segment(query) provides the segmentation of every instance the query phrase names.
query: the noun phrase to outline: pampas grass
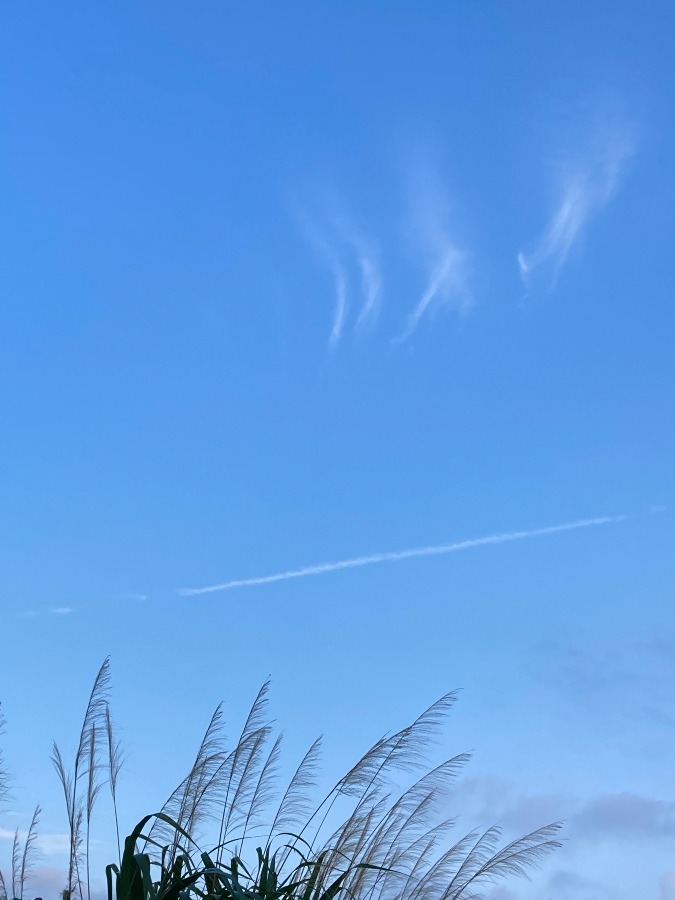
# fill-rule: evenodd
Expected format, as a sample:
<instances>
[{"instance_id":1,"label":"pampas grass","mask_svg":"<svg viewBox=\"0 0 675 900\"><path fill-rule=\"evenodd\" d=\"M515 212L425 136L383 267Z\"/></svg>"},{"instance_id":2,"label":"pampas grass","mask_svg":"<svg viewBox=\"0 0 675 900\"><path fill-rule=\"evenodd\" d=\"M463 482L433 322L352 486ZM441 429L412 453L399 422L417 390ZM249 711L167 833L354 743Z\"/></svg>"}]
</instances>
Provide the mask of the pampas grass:
<instances>
[{"instance_id":1,"label":"pampas grass","mask_svg":"<svg viewBox=\"0 0 675 900\"><path fill-rule=\"evenodd\" d=\"M553 823L504 845L498 827L456 835L457 824L449 812L450 791L471 756L461 752L433 766L430 753L458 697L452 692L441 697L405 727L376 741L317 802L316 797L321 740L314 740L286 782L280 785L282 742L269 717L269 680L260 687L234 746L229 746L224 735L222 705L216 706L189 769L157 813L145 817L121 844L117 797L123 755L110 712L110 666L107 658L98 672L85 711L75 755L69 769L56 742L51 755L65 800L70 842L67 878L62 900L91 900L90 850L93 813L100 791L107 784L111 792L117 840L117 861L106 868L108 900L337 900L477 900L488 883L525 874L557 846L560 823ZM20 900L35 860L39 806L22 845L17 830L12 857L12 891ZM9 780L0 756L0 800L6 798ZM0 874L0 900L7 900L6 886Z\"/></svg>"}]
</instances>

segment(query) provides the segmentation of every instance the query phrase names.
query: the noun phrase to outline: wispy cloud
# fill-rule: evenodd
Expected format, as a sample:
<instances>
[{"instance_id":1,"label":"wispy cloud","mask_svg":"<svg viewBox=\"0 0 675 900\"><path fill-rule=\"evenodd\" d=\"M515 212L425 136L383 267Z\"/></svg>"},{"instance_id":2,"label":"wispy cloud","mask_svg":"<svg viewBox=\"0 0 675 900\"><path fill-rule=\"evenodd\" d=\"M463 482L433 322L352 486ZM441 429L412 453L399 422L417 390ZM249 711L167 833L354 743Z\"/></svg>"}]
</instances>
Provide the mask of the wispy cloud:
<instances>
[{"instance_id":1,"label":"wispy cloud","mask_svg":"<svg viewBox=\"0 0 675 900\"><path fill-rule=\"evenodd\" d=\"M361 253L359 257L364 302L355 326L358 330L376 319L378 314L382 288L382 278L378 263L373 256L369 256Z\"/></svg>"},{"instance_id":2,"label":"wispy cloud","mask_svg":"<svg viewBox=\"0 0 675 900\"><path fill-rule=\"evenodd\" d=\"M412 313L408 316L407 325L401 339L409 337L415 330L420 320L432 305L438 301L455 306L461 312L467 311L470 305L466 292L466 255L447 238L438 249L431 267L426 287Z\"/></svg>"},{"instance_id":3,"label":"wispy cloud","mask_svg":"<svg viewBox=\"0 0 675 900\"><path fill-rule=\"evenodd\" d=\"M468 255L453 235L450 223L450 207L445 190L436 171L428 164L416 167L410 182L410 237L416 255L421 257L426 270L426 283L415 307L408 317L406 327L399 340L404 340L414 332L422 317L433 312L440 306L448 307L462 314L467 313L473 304L468 287Z\"/></svg>"},{"instance_id":4,"label":"wispy cloud","mask_svg":"<svg viewBox=\"0 0 675 900\"><path fill-rule=\"evenodd\" d=\"M358 330L374 322L378 317L382 294L382 276L378 248L375 241L365 236L359 227L345 214L331 216L330 222L335 234L344 247L353 253L360 277L362 300L362 305L354 327Z\"/></svg>"},{"instance_id":5,"label":"wispy cloud","mask_svg":"<svg viewBox=\"0 0 675 900\"><path fill-rule=\"evenodd\" d=\"M37 610L33 609L22 611L16 614L20 618L28 618L32 619L41 616L49 614L50 615L58 615L62 616L71 614L75 612L75 608L65 607L58 607L54 608Z\"/></svg>"},{"instance_id":6,"label":"wispy cloud","mask_svg":"<svg viewBox=\"0 0 675 900\"><path fill-rule=\"evenodd\" d=\"M350 274L356 277L360 285L361 305L354 327L358 331L375 322L378 315L382 296L382 276L378 243L366 235L353 219L341 210L335 211L343 205L334 200L321 205L319 213L310 214L306 211L296 211L303 233L319 264L328 271L333 281L334 295L334 311L329 343L334 346L341 338L347 323L350 301Z\"/></svg>"},{"instance_id":7,"label":"wispy cloud","mask_svg":"<svg viewBox=\"0 0 675 900\"><path fill-rule=\"evenodd\" d=\"M334 308L332 325L329 340L331 346L335 345L340 339L345 325L348 305L348 278L347 271L334 244L330 240L324 230L309 222L307 218L303 217L303 231L307 240L313 251L318 263L330 273L333 282L334 292Z\"/></svg>"},{"instance_id":8,"label":"wispy cloud","mask_svg":"<svg viewBox=\"0 0 675 900\"><path fill-rule=\"evenodd\" d=\"M572 826L586 837L590 835L605 837L612 834L630 837L634 836L650 838L663 837L672 837L675 833L675 802L640 796L624 792L623 793L603 795L594 799L583 808L572 821Z\"/></svg>"},{"instance_id":9,"label":"wispy cloud","mask_svg":"<svg viewBox=\"0 0 675 900\"><path fill-rule=\"evenodd\" d=\"M42 854L49 855L53 855L60 854L67 851L70 845L70 837L68 833L39 833L36 840L36 844ZM6 840L10 841L14 839L15 831L10 829L0 828L0 840ZM25 829L18 829L19 839L24 842L28 834Z\"/></svg>"},{"instance_id":10,"label":"wispy cloud","mask_svg":"<svg viewBox=\"0 0 675 900\"><path fill-rule=\"evenodd\" d=\"M206 587L181 589L177 592L185 597L245 587L264 585L304 577L321 575L341 570L353 569L376 564L401 561L413 558L446 555L482 546L499 544L624 521L627 517L623 515L616 515L583 519L547 527L523 531L516 531L494 534L447 544L372 554L339 561L323 563L263 576L232 580Z\"/></svg>"},{"instance_id":11,"label":"wispy cloud","mask_svg":"<svg viewBox=\"0 0 675 900\"><path fill-rule=\"evenodd\" d=\"M550 288L554 287L559 274L572 249L590 220L604 208L616 192L627 162L634 151L634 142L627 125L615 123L609 125L605 123L596 129L593 138L575 159L568 158L559 167L555 207L552 215L542 234L529 249L520 251L516 257L521 277L527 289L536 271L547 277Z\"/></svg>"}]
</instances>

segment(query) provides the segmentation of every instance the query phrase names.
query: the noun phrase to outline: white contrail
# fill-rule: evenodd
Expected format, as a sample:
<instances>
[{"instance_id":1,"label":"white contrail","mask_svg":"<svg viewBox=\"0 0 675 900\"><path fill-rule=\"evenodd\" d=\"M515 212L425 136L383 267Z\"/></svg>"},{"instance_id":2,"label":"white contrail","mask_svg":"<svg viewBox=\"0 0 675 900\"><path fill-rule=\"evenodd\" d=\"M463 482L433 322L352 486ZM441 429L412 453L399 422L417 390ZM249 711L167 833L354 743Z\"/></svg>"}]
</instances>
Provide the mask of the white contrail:
<instances>
[{"instance_id":1,"label":"white contrail","mask_svg":"<svg viewBox=\"0 0 675 900\"><path fill-rule=\"evenodd\" d=\"M485 545L498 544L594 526L624 521L628 517L624 515L617 515L584 519L532 530L501 533L462 541L451 544L433 546L373 554L340 561L317 564L270 575L233 580L205 587L180 589L178 593L184 596L190 596L245 587L268 584L291 579L325 574L331 572L388 562L394 562L416 557L423 557L449 554Z\"/></svg>"}]
</instances>

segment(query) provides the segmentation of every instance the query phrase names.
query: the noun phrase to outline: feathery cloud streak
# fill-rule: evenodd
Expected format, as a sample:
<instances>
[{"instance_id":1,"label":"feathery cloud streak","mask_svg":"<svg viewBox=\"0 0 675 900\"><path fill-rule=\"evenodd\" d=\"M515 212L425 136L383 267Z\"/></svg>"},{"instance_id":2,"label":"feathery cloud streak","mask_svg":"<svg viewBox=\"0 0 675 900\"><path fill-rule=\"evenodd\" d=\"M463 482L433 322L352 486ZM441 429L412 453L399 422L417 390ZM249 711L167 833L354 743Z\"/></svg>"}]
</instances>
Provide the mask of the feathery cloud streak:
<instances>
[{"instance_id":1,"label":"feathery cloud streak","mask_svg":"<svg viewBox=\"0 0 675 900\"><path fill-rule=\"evenodd\" d=\"M465 254L447 238L439 248L434 262L430 270L426 287L416 307L408 317L407 327L403 334L402 339L409 337L415 330L420 320L434 301L452 302L461 311L467 311L469 306L465 291Z\"/></svg>"},{"instance_id":2,"label":"feathery cloud streak","mask_svg":"<svg viewBox=\"0 0 675 900\"><path fill-rule=\"evenodd\" d=\"M360 276L362 297L362 306L355 324L355 329L359 330L376 319L379 312L382 290L382 277L379 259L379 251L375 242L371 239L366 237L356 225L345 215L335 215L330 218L331 227L342 245L353 252Z\"/></svg>"},{"instance_id":3,"label":"feathery cloud streak","mask_svg":"<svg viewBox=\"0 0 675 900\"><path fill-rule=\"evenodd\" d=\"M440 305L450 306L460 313L466 313L473 306L468 290L468 258L466 253L453 238L449 227L450 207L438 175L429 165L422 165L414 174L411 185L411 230L418 248L427 265L426 285L415 307L408 317L406 327L399 340L404 340L414 332L421 318Z\"/></svg>"},{"instance_id":4,"label":"feathery cloud streak","mask_svg":"<svg viewBox=\"0 0 675 900\"><path fill-rule=\"evenodd\" d=\"M557 207L545 230L529 252L521 251L516 255L522 281L528 287L533 274L537 269L549 274L551 289L555 286L556 280L572 248L590 219L604 208L616 192L625 166L633 151L633 143L625 129L611 128L599 135L583 161L565 165L561 170Z\"/></svg>"},{"instance_id":5,"label":"feathery cloud streak","mask_svg":"<svg viewBox=\"0 0 675 900\"><path fill-rule=\"evenodd\" d=\"M390 562L396 562L413 558L446 555L482 546L499 544L624 521L628 517L624 515L617 515L575 520L571 522L530 530L499 533L449 544L408 549L400 551L378 553L339 561L323 563L263 576L232 580L218 584L199 588L185 588L178 591L181 596L191 596L246 587L264 585L304 577L321 575L337 571Z\"/></svg>"},{"instance_id":6,"label":"feathery cloud streak","mask_svg":"<svg viewBox=\"0 0 675 900\"><path fill-rule=\"evenodd\" d=\"M339 254L325 235L305 221L304 226L304 232L309 243L312 248L319 263L328 270L332 277L334 288L334 312L329 342L332 347L340 340L346 319L348 303L348 280L347 271L340 258Z\"/></svg>"},{"instance_id":7,"label":"feathery cloud streak","mask_svg":"<svg viewBox=\"0 0 675 900\"><path fill-rule=\"evenodd\" d=\"M40 851L46 855L60 854L67 851L70 846L70 835L67 833L39 833L36 839L36 844ZM0 828L0 840L14 841L15 831L10 829ZM19 829L18 832L20 841L25 841L28 833L26 829Z\"/></svg>"},{"instance_id":8,"label":"feathery cloud streak","mask_svg":"<svg viewBox=\"0 0 675 900\"><path fill-rule=\"evenodd\" d=\"M362 305L354 327L358 331L375 320L379 311L382 291L382 278L377 243L366 237L350 218L343 214L323 214L312 219L304 212L299 214L303 232L319 263L331 274L334 286L335 306L329 343L334 346L342 336L348 317L350 271L356 268L358 272L362 296Z\"/></svg>"}]
</instances>

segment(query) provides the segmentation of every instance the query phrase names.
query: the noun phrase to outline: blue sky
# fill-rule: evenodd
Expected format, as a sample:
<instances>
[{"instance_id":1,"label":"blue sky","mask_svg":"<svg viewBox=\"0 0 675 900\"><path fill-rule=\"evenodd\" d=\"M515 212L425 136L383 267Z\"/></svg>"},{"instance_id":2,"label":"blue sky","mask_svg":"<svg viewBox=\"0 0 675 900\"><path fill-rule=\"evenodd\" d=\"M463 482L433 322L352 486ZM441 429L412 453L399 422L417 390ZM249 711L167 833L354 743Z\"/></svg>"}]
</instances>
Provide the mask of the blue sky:
<instances>
[{"instance_id":1,"label":"blue sky","mask_svg":"<svg viewBox=\"0 0 675 900\"><path fill-rule=\"evenodd\" d=\"M112 654L116 711L130 754L122 789L127 823L158 806L185 768L213 706L224 698L229 720L237 723L267 674L291 756L324 732L327 777L448 689L464 689L446 738L449 749L476 751L456 801L466 828L499 820L514 831L564 816L569 840L530 885L510 884L493 898L673 898L675 621L672 609L674 408L672 211L675 198L672 46L675 14L669 3L598 3L202 3L26 4L4 10L2 36L0 389L3 397L0 697L9 723L4 748L18 786L1 837L40 800L45 835L61 835L65 821L48 759L52 738L69 745L96 668ZM179 592L366 556L535 530L597 517L613 519L593 526L204 594ZM45 886L62 861L56 839L44 843Z\"/></svg>"}]
</instances>

